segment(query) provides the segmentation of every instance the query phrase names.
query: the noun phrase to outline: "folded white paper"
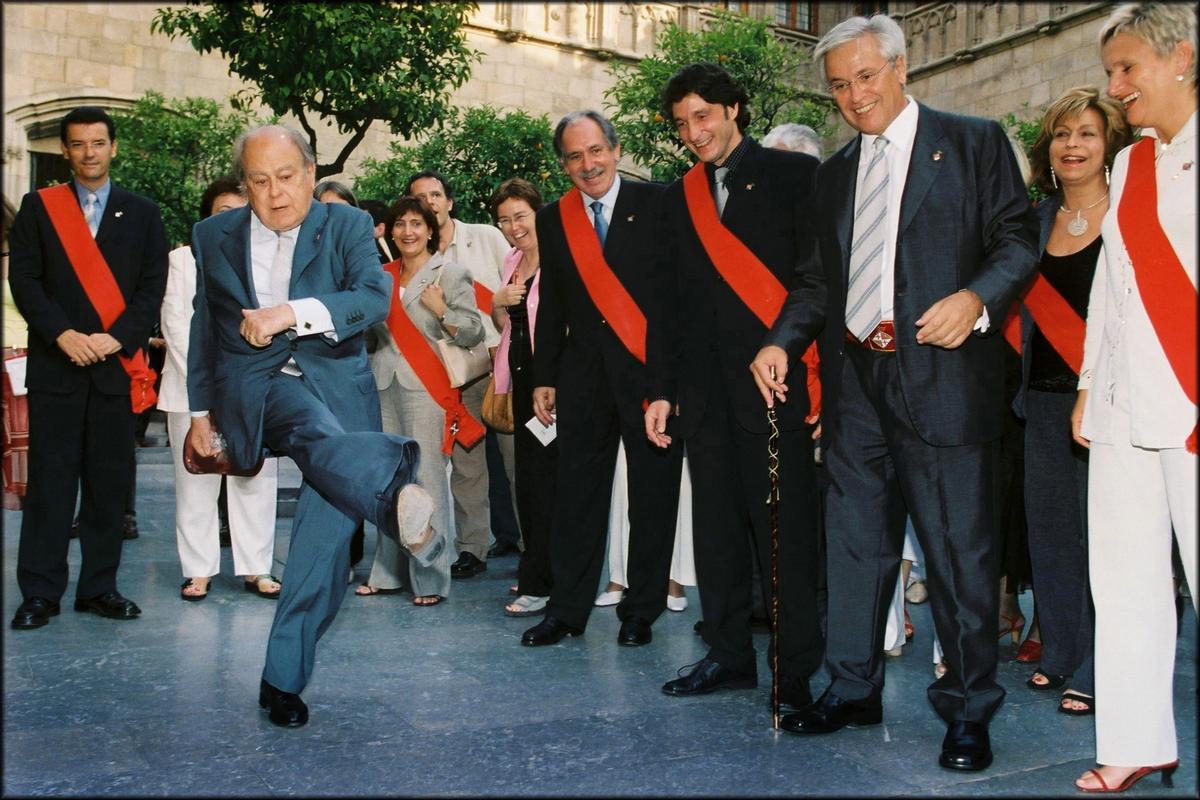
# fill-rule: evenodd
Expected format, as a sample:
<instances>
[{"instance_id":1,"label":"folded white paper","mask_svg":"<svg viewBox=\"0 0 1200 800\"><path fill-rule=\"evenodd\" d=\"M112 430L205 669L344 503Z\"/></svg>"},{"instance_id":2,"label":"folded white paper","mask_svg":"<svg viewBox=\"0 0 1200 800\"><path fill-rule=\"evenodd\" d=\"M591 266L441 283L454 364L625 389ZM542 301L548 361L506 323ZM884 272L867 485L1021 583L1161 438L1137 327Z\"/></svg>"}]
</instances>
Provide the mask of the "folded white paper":
<instances>
[{"instance_id":1,"label":"folded white paper","mask_svg":"<svg viewBox=\"0 0 1200 800\"><path fill-rule=\"evenodd\" d=\"M27 356L17 356L19 357L9 358L4 360L4 366L9 375L12 386L14 396L22 396L27 394L25 383L27 360Z\"/></svg>"},{"instance_id":2,"label":"folded white paper","mask_svg":"<svg viewBox=\"0 0 1200 800\"><path fill-rule=\"evenodd\" d=\"M557 432L557 423L555 422L548 426L544 426L534 415L525 425L533 434L543 446L546 446L556 439Z\"/></svg>"}]
</instances>

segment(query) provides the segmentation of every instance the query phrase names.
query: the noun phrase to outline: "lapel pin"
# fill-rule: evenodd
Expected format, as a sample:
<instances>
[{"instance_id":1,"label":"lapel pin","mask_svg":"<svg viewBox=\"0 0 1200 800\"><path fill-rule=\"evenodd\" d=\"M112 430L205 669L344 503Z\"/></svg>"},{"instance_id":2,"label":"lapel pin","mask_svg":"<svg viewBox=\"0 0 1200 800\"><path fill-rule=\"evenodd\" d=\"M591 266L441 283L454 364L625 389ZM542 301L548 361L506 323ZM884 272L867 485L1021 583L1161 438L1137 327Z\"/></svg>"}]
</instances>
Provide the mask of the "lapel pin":
<instances>
[{"instance_id":1,"label":"lapel pin","mask_svg":"<svg viewBox=\"0 0 1200 800\"><path fill-rule=\"evenodd\" d=\"M635 219L635 215L632 214L627 217L627 222L632 223L633 223Z\"/></svg>"},{"instance_id":2,"label":"lapel pin","mask_svg":"<svg viewBox=\"0 0 1200 800\"><path fill-rule=\"evenodd\" d=\"M122 211L117 211L114 213L114 217L118 218L122 217L124 212Z\"/></svg>"},{"instance_id":3,"label":"lapel pin","mask_svg":"<svg viewBox=\"0 0 1200 800\"><path fill-rule=\"evenodd\" d=\"M1193 161L1189 161L1182 166L1182 170L1186 171L1191 169L1194 163Z\"/></svg>"},{"instance_id":4,"label":"lapel pin","mask_svg":"<svg viewBox=\"0 0 1200 800\"><path fill-rule=\"evenodd\" d=\"M943 156L943 152L940 150L934 150L931 156L932 160L936 162L941 160Z\"/></svg>"}]
</instances>

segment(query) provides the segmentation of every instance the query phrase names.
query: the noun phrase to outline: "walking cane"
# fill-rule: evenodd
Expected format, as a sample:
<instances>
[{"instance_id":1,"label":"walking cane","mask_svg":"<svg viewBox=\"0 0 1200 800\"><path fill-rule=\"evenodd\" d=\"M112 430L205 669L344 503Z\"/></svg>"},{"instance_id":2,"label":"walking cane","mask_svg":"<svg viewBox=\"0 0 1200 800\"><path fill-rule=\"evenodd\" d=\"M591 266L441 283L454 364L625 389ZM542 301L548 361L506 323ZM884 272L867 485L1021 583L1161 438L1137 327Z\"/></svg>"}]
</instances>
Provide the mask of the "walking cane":
<instances>
[{"instance_id":1,"label":"walking cane","mask_svg":"<svg viewBox=\"0 0 1200 800\"><path fill-rule=\"evenodd\" d=\"M773 725L774 730L780 730L779 671L779 592L778 569L779 537L779 456L778 445L779 433L775 408L769 408L767 413L770 430L768 441L768 467L770 483L770 491L768 496L771 552L771 581L772 589L770 615L771 623L772 674L771 701Z\"/></svg>"}]
</instances>

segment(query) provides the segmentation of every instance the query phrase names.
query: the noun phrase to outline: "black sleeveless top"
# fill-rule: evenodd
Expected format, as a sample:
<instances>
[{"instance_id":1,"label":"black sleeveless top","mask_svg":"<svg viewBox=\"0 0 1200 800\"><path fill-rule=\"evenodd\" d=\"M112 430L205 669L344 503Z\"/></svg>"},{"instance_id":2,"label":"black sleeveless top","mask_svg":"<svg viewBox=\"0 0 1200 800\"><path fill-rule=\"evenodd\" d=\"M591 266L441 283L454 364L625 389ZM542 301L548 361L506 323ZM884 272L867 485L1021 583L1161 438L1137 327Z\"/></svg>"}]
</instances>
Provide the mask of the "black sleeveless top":
<instances>
[{"instance_id":1,"label":"black sleeveless top","mask_svg":"<svg viewBox=\"0 0 1200 800\"><path fill-rule=\"evenodd\" d=\"M1056 256L1043 251L1038 271L1081 318L1086 319L1089 296L1102 241L1098 235L1093 241L1080 251L1066 256ZM1029 388L1038 391L1064 393L1077 391L1078 378L1038 328L1031 337Z\"/></svg>"}]
</instances>

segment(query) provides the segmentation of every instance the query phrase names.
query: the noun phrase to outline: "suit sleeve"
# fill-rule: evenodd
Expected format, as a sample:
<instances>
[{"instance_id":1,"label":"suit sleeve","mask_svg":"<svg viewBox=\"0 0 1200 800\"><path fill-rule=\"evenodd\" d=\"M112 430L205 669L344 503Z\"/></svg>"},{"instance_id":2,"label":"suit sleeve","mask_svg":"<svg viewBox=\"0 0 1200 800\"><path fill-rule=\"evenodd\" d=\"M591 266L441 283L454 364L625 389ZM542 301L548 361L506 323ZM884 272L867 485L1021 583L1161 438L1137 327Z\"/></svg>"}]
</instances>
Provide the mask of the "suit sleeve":
<instances>
[{"instance_id":1,"label":"suit sleeve","mask_svg":"<svg viewBox=\"0 0 1200 800\"><path fill-rule=\"evenodd\" d=\"M974 335L988 336L1001 329L1009 309L1021 290L1035 274L1038 257L1037 249L1039 225L1007 138L997 123L991 121L985 125L976 177L978 216L983 242L984 261L964 287L973 291L982 299L991 323L985 332L978 332Z\"/></svg>"},{"instance_id":2,"label":"suit sleeve","mask_svg":"<svg viewBox=\"0 0 1200 800\"><path fill-rule=\"evenodd\" d=\"M140 255L140 262L133 291L127 300L125 309L106 331L120 342L126 355L132 356L138 349L145 348L156 321L159 317L167 280L168 251L161 212L158 206L139 198L137 202L143 205L141 213L145 218L144 238L140 247L132 250Z\"/></svg>"},{"instance_id":3,"label":"suit sleeve","mask_svg":"<svg viewBox=\"0 0 1200 800\"><path fill-rule=\"evenodd\" d=\"M538 387L556 387L559 371L559 364L566 334L562 273L566 266L558 261L567 247L559 248L549 215L558 213L558 205L554 204L537 213L536 224L541 261L536 336L536 344L533 357L533 386Z\"/></svg>"},{"instance_id":4,"label":"suit sleeve","mask_svg":"<svg viewBox=\"0 0 1200 800\"><path fill-rule=\"evenodd\" d=\"M800 196L796 199L794 231L796 255L789 294L774 324L764 338L763 345L777 345L787 351L789 362L793 370L825 325L826 299L826 284L820 260L816 224L820 199L816 186L815 158L812 164L806 162L804 175L796 182Z\"/></svg>"},{"instance_id":5,"label":"suit sleeve","mask_svg":"<svg viewBox=\"0 0 1200 800\"><path fill-rule=\"evenodd\" d=\"M668 400L673 406L678 399L678 378L682 348L680 333L682 322L680 271L675 242L679 232L675 226L685 224L683 220L677 220L673 203L683 201L682 194L677 198L672 187L663 193L657 228L659 232L651 277L655 299L648 317L647 352L648 384L648 401Z\"/></svg>"},{"instance_id":6,"label":"suit sleeve","mask_svg":"<svg viewBox=\"0 0 1200 800\"><path fill-rule=\"evenodd\" d=\"M445 316L445 324L457 326L457 333L451 338L455 345L470 349L484 340L484 331L482 317L476 306L474 283L471 274L459 264L446 264L441 268L446 271L442 284L447 310Z\"/></svg>"},{"instance_id":7,"label":"suit sleeve","mask_svg":"<svg viewBox=\"0 0 1200 800\"><path fill-rule=\"evenodd\" d=\"M342 237L338 244L340 257L344 259L345 275L341 290L315 297L329 310L338 341L342 341L363 331L373 323L385 321L388 311L392 278L380 267L374 237L374 231L369 215L351 209L352 213L340 216L345 219L336 221L343 226ZM326 340L331 347L337 342Z\"/></svg>"},{"instance_id":8,"label":"suit sleeve","mask_svg":"<svg viewBox=\"0 0 1200 800\"><path fill-rule=\"evenodd\" d=\"M50 346L57 346L56 340L64 332L74 327L61 307L46 291L43 272L48 255L39 232L38 214L46 214L40 198L32 192L26 195L16 216L9 234L10 249L8 270L10 286L14 302L27 323L32 334L37 336Z\"/></svg>"},{"instance_id":9,"label":"suit sleeve","mask_svg":"<svg viewBox=\"0 0 1200 800\"><path fill-rule=\"evenodd\" d=\"M212 387L216 346L213 335L214 330L207 298L204 264L204 251L195 228L193 228L193 253L195 257L195 292L192 300L193 308L187 354L187 375L188 407L193 413L213 409Z\"/></svg>"}]
</instances>

